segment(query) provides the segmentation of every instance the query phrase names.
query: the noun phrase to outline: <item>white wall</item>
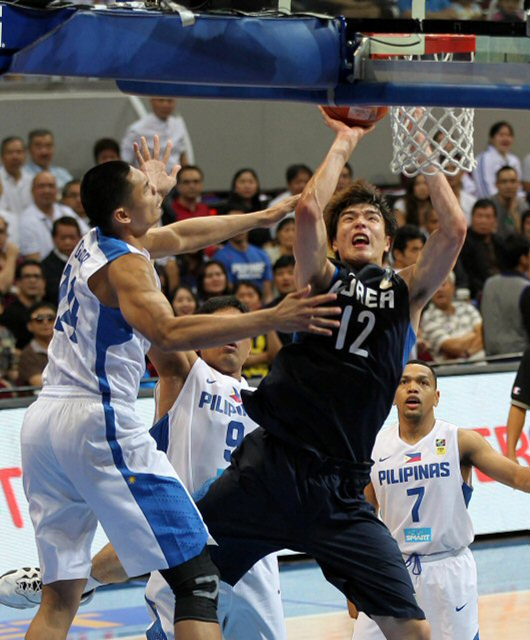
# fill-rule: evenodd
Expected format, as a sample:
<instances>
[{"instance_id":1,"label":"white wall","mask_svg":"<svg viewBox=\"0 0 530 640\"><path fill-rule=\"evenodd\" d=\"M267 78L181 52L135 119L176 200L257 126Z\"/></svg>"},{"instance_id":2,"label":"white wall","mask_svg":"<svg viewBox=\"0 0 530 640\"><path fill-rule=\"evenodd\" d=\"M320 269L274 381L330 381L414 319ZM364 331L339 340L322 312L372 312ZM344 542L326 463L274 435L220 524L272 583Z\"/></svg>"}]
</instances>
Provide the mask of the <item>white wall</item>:
<instances>
[{"instance_id":1,"label":"white wall","mask_svg":"<svg viewBox=\"0 0 530 640\"><path fill-rule=\"evenodd\" d=\"M315 169L323 157L332 138L329 130L325 127L315 106L306 104L180 99L178 108L186 120L195 149L196 161L206 171L206 190L228 190L232 174L244 165L256 168L264 189L283 187L285 167L292 163L303 162ZM74 174L81 175L92 163L91 150L95 140L104 135L120 139L128 125L137 117L127 97L113 90L111 83L86 83L91 92L55 93L44 85L40 93L26 91L18 93L17 83L2 83L0 98L0 137L17 134L26 137L30 129L45 127L54 131L57 144L56 163L69 167ZM374 133L362 142L357 155L353 159L355 173L377 183L396 184L398 179L390 173L391 145L389 122L385 118ZM530 131L528 127L528 112L513 110L481 110L476 113L475 153L480 152L486 145L488 128L498 120L509 120L517 131L514 152L522 158L530 151Z\"/></svg>"}]
</instances>

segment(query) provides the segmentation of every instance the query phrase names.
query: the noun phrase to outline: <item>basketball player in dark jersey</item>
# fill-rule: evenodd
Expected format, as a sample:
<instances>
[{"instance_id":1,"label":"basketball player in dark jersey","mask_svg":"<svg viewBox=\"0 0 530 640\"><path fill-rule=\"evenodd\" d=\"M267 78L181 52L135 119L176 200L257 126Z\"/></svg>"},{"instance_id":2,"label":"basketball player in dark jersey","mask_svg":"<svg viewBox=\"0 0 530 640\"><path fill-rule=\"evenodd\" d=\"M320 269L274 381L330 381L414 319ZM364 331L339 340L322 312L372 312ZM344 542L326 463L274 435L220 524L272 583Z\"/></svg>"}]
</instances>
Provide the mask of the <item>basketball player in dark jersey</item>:
<instances>
[{"instance_id":1,"label":"basketball player in dark jersey","mask_svg":"<svg viewBox=\"0 0 530 640\"><path fill-rule=\"evenodd\" d=\"M466 220L443 173L426 176L432 201L440 216L440 228L430 236L416 264L397 273L382 267L384 254L389 251L397 223L385 201L373 186L361 180L333 196L341 170L360 140L373 128L348 127L322 114L336 137L324 161L307 185L296 208L295 272L298 287L310 284L315 292L334 291L342 308L341 325L328 337L303 335L280 351L270 372L255 393L244 396L245 410L262 427L246 438L233 457L231 465L198 504L218 547L212 547L212 557L225 581L233 584L262 556L285 547L314 556L326 578L378 623L387 639L430 639L429 627L415 601L413 589L396 543L363 498L363 488L368 482L373 442L389 411L417 329L422 308L451 271L466 236ZM338 259L328 260L328 239Z\"/></svg>"}]
</instances>

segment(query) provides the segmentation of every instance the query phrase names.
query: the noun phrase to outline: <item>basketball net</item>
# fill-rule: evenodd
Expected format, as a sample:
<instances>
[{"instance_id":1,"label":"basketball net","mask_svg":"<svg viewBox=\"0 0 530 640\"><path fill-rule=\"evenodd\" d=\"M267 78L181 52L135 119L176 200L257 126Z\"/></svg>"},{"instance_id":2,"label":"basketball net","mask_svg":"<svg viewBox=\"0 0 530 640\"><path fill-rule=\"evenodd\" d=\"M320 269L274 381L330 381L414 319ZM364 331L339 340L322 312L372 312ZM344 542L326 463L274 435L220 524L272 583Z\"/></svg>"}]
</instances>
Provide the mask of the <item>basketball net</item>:
<instances>
[{"instance_id":1,"label":"basketball net","mask_svg":"<svg viewBox=\"0 0 530 640\"><path fill-rule=\"evenodd\" d=\"M422 107L392 106L390 111L393 151L393 156L390 167L393 174L402 173L409 177L441 171L449 175L455 175L461 170L469 172L476 166L473 149L474 121L474 109L450 107ZM397 35L371 37L371 58L397 58L403 60L429 60L435 62L452 62L454 52L473 59L475 48L475 37L471 36L423 34L411 36Z\"/></svg>"},{"instance_id":2,"label":"basketball net","mask_svg":"<svg viewBox=\"0 0 530 640\"><path fill-rule=\"evenodd\" d=\"M469 172L476 166L473 150L474 116L474 109L467 108L411 107L398 106L390 108L391 125L393 148L393 156L390 167L393 174L402 173L409 177L441 171L449 175L455 175L461 170Z\"/></svg>"}]
</instances>

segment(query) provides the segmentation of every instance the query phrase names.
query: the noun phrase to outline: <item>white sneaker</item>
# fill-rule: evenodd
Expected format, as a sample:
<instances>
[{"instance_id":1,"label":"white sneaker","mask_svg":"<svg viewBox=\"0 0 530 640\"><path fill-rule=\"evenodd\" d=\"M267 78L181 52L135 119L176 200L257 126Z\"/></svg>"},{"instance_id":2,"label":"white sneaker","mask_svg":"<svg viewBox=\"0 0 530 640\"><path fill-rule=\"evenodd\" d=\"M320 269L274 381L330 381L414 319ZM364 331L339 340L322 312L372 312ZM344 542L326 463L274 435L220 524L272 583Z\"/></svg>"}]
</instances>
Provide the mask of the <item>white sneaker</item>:
<instances>
[{"instance_id":1,"label":"white sneaker","mask_svg":"<svg viewBox=\"0 0 530 640\"><path fill-rule=\"evenodd\" d=\"M42 586L40 568L24 568L10 571L0 576L0 603L13 608L20 609L24 609L36 607L40 604L41 600Z\"/></svg>"},{"instance_id":2,"label":"white sneaker","mask_svg":"<svg viewBox=\"0 0 530 640\"><path fill-rule=\"evenodd\" d=\"M0 576L0 604L13 608L20 609L24 609L36 607L41 604L42 588L41 575L40 568L36 567L30 568L24 568L10 571ZM95 593L95 588L82 595L80 605L84 605L90 602L93 598Z\"/></svg>"}]
</instances>

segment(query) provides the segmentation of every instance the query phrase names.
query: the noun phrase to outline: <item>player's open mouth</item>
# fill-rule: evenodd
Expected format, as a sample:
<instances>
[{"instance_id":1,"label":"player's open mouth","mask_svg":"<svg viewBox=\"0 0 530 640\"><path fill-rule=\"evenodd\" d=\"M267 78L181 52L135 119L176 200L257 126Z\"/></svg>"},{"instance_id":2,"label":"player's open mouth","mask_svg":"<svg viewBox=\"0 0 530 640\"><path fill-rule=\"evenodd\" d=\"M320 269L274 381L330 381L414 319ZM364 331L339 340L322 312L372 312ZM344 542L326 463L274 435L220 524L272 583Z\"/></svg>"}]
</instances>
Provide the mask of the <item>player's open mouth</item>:
<instances>
[{"instance_id":1,"label":"player's open mouth","mask_svg":"<svg viewBox=\"0 0 530 640\"><path fill-rule=\"evenodd\" d=\"M235 343L229 343L225 345L224 346L224 350L230 352L236 351L237 349L237 344Z\"/></svg>"},{"instance_id":2,"label":"player's open mouth","mask_svg":"<svg viewBox=\"0 0 530 640\"><path fill-rule=\"evenodd\" d=\"M369 245L369 240L367 235L363 234L355 234L352 239L352 243L354 247Z\"/></svg>"},{"instance_id":3,"label":"player's open mouth","mask_svg":"<svg viewBox=\"0 0 530 640\"><path fill-rule=\"evenodd\" d=\"M409 397L411 398L407 398L406 402L406 406L411 408L415 408L420 405L420 403L419 399L414 397Z\"/></svg>"}]
</instances>

